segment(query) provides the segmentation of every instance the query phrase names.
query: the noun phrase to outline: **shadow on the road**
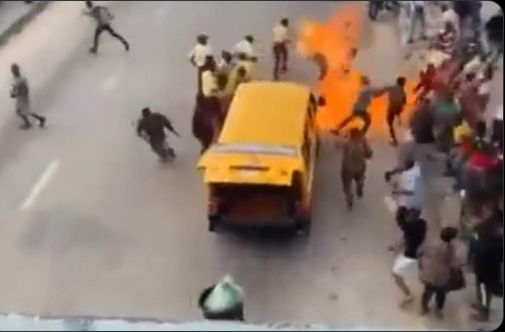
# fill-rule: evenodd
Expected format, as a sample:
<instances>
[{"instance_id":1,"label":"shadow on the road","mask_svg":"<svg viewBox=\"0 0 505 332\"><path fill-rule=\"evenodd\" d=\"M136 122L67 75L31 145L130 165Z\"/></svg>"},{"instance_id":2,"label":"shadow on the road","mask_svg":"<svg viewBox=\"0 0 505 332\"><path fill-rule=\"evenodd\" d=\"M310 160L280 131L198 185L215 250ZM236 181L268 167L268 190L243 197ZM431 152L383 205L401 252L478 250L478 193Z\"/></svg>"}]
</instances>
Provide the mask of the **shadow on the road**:
<instances>
[{"instance_id":1,"label":"shadow on the road","mask_svg":"<svg viewBox=\"0 0 505 332\"><path fill-rule=\"evenodd\" d=\"M279 247L287 248L292 247L298 247L306 243L309 236L301 235L299 234L293 229L288 228L284 229L278 228L274 229L268 228L258 228L254 229L228 229L226 233L220 234L220 236L227 237L233 237L244 244L251 246L260 246L266 249L270 248Z\"/></svg>"}]
</instances>

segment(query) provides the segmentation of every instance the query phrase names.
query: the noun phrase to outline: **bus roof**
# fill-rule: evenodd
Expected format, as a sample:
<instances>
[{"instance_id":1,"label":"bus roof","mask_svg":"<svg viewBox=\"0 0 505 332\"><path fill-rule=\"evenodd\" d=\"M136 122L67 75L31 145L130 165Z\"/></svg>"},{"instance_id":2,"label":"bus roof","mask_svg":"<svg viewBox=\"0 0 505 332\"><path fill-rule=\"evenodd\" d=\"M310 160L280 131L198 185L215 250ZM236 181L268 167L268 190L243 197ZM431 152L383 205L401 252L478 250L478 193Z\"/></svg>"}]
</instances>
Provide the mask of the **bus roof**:
<instances>
[{"instance_id":1,"label":"bus roof","mask_svg":"<svg viewBox=\"0 0 505 332\"><path fill-rule=\"evenodd\" d=\"M310 89L302 85L286 82L261 82L242 83L237 90L230 106L229 111L218 141L219 144L256 144L297 147L301 144L307 112L308 103L310 96Z\"/></svg>"}]
</instances>

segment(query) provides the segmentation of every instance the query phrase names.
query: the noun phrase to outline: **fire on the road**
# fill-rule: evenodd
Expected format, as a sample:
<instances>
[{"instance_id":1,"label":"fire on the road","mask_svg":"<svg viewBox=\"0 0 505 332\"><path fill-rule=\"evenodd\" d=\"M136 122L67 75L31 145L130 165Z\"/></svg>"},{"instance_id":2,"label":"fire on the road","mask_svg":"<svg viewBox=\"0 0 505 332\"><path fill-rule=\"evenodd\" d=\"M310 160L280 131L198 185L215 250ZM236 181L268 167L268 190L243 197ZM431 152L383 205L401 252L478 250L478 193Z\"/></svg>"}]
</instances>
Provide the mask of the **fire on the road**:
<instances>
[{"instance_id":1,"label":"fire on the road","mask_svg":"<svg viewBox=\"0 0 505 332\"><path fill-rule=\"evenodd\" d=\"M297 48L301 55L309 58L318 53L326 58L328 69L326 76L319 82L318 89L320 94L326 98L326 106L318 114L318 125L321 130L329 130L335 128L351 111L360 89L360 77L364 74L352 67L352 50L357 48L362 33L363 21L363 15L361 9L355 5L349 5L332 15L327 23L305 22L302 26L298 38ZM372 117L371 133L378 134L384 133L387 103L387 97L384 95L373 100L369 110ZM407 88L409 98L408 105L413 105L413 96L411 92L416 83L408 81ZM393 83L397 74L392 72L391 83ZM362 124L358 120L350 126ZM370 59L370 61L382 61L379 59ZM403 114L409 113L409 106ZM348 73L344 74L344 69L349 69Z\"/></svg>"}]
</instances>

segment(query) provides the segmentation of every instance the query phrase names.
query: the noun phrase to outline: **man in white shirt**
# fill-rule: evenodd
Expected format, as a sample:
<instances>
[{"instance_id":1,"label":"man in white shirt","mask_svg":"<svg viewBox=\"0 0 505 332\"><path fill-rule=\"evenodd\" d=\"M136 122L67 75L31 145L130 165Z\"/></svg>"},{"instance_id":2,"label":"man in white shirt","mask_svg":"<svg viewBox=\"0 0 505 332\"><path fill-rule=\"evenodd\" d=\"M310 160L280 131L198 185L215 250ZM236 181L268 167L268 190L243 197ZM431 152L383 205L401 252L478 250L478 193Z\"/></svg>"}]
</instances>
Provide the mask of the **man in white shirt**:
<instances>
[{"instance_id":1,"label":"man in white shirt","mask_svg":"<svg viewBox=\"0 0 505 332\"><path fill-rule=\"evenodd\" d=\"M208 43L209 36L203 34L197 35L197 44L193 48L190 53L188 57L192 65L197 68L198 82L198 93L201 93L202 85L201 76L202 78L202 69L206 63L206 59L208 56L212 56L212 52L211 48Z\"/></svg>"},{"instance_id":2,"label":"man in white shirt","mask_svg":"<svg viewBox=\"0 0 505 332\"><path fill-rule=\"evenodd\" d=\"M421 31L420 31L422 39L426 39L425 31L426 29L426 16L425 1L408 1L407 6L407 11L410 17L410 22L408 43L410 44L413 43L416 26L419 21Z\"/></svg>"},{"instance_id":3,"label":"man in white shirt","mask_svg":"<svg viewBox=\"0 0 505 332\"><path fill-rule=\"evenodd\" d=\"M289 43L289 33L288 29L289 25L289 21L287 18L283 18L273 29L273 45L274 65L273 76L274 80L278 80L280 73L284 73L287 72L288 52L287 44Z\"/></svg>"},{"instance_id":4,"label":"man in white shirt","mask_svg":"<svg viewBox=\"0 0 505 332\"><path fill-rule=\"evenodd\" d=\"M234 52L237 57L241 54L245 55L248 61L253 61L254 63L257 59L253 48L254 41L254 37L250 35L246 35L244 39L240 41L236 44L234 48Z\"/></svg>"},{"instance_id":5,"label":"man in white shirt","mask_svg":"<svg viewBox=\"0 0 505 332\"><path fill-rule=\"evenodd\" d=\"M397 207L404 207L410 209L416 209L421 211L424 204L424 184L420 165L412 159L406 162L405 168L399 168L385 173L386 181L390 181L391 177L398 174L398 178L395 184L392 194L395 199Z\"/></svg>"}]
</instances>

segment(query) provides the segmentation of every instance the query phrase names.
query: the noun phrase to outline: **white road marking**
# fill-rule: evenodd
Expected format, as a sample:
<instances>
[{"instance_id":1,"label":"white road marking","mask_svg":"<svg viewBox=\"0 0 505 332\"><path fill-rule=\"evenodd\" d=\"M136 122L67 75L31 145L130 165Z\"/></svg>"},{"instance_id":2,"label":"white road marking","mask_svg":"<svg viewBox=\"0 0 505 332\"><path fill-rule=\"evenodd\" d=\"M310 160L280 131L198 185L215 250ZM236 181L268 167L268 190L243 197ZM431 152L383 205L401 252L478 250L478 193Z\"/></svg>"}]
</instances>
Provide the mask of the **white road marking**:
<instances>
[{"instance_id":1,"label":"white road marking","mask_svg":"<svg viewBox=\"0 0 505 332\"><path fill-rule=\"evenodd\" d=\"M56 172L58 171L60 164L59 160L53 160L47 167L42 175L32 188L29 194L23 203L20 208L21 211L25 211L31 208L34 204L37 198L45 187L49 182Z\"/></svg>"}]
</instances>

